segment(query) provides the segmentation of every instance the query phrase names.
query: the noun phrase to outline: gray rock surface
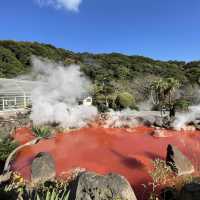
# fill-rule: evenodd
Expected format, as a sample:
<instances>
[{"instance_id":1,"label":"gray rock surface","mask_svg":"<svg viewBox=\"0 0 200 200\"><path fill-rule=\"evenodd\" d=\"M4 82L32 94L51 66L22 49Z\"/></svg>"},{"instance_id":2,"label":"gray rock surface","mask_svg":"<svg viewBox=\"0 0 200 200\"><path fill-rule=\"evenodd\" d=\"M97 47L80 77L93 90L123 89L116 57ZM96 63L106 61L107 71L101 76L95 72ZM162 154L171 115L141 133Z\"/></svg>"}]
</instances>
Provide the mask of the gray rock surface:
<instances>
[{"instance_id":1,"label":"gray rock surface","mask_svg":"<svg viewBox=\"0 0 200 200\"><path fill-rule=\"evenodd\" d=\"M13 134L15 129L21 127L23 127L30 123L29 115L28 111L24 112L25 113L8 112L4 112L0 113L0 138L3 138L8 136L12 133Z\"/></svg>"},{"instance_id":2,"label":"gray rock surface","mask_svg":"<svg viewBox=\"0 0 200 200\"><path fill-rule=\"evenodd\" d=\"M152 126L155 122L155 118L156 119L154 116L148 115L146 116L144 116L143 119L143 124L148 126Z\"/></svg>"},{"instance_id":3,"label":"gray rock surface","mask_svg":"<svg viewBox=\"0 0 200 200\"><path fill-rule=\"evenodd\" d=\"M179 198L179 200L200 200L200 184L198 183L189 183L191 184L186 184L181 190Z\"/></svg>"},{"instance_id":4,"label":"gray rock surface","mask_svg":"<svg viewBox=\"0 0 200 200\"><path fill-rule=\"evenodd\" d=\"M178 148L173 145L169 144L167 148L167 152L166 161L167 165L169 165L174 172L178 174L176 175L183 175L190 174L194 172L194 167L191 162Z\"/></svg>"},{"instance_id":5,"label":"gray rock surface","mask_svg":"<svg viewBox=\"0 0 200 200\"><path fill-rule=\"evenodd\" d=\"M55 165L55 163L51 155L47 153L43 152L42 152L38 154L34 159L31 166L31 179L33 183L44 182L51 179L55 178L56 174Z\"/></svg>"},{"instance_id":6,"label":"gray rock surface","mask_svg":"<svg viewBox=\"0 0 200 200\"><path fill-rule=\"evenodd\" d=\"M169 187L162 189L162 190L160 194L160 200L177 200L178 194L177 190L175 188L171 187Z\"/></svg>"},{"instance_id":7,"label":"gray rock surface","mask_svg":"<svg viewBox=\"0 0 200 200\"><path fill-rule=\"evenodd\" d=\"M75 200L136 200L136 197L128 181L122 176L115 174L109 174L106 176L102 176L95 173L89 172L83 172L79 177L77 184L76 195Z\"/></svg>"},{"instance_id":8,"label":"gray rock surface","mask_svg":"<svg viewBox=\"0 0 200 200\"><path fill-rule=\"evenodd\" d=\"M200 119L196 119L196 121L195 119L193 123L195 127L197 130L200 130Z\"/></svg>"},{"instance_id":9,"label":"gray rock surface","mask_svg":"<svg viewBox=\"0 0 200 200\"><path fill-rule=\"evenodd\" d=\"M163 118L159 116L156 116L155 119L153 126L154 125L157 127L163 127Z\"/></svg>"}]
</instances>

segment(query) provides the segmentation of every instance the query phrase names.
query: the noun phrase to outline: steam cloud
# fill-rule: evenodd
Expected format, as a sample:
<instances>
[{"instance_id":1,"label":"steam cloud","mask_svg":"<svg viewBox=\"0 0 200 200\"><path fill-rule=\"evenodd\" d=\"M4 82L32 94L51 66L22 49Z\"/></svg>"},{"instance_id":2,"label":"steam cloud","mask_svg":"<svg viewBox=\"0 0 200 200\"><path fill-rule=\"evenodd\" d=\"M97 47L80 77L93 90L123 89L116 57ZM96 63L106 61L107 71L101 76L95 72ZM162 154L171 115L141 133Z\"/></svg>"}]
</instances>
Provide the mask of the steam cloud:
<instances>
[{"instance_id":1,"label":"steam cloud","mask_svg":"<svg viewBox=\"0 0 200 200\"><path fill-rule=\"evenodd\" d=\"M36 0L39 5L42 6L52 6L56 8L56 9L60 9L62 8L73 11L78 11L79 9L80 3L81 5L82 0Z\"/></svg>"},{"instance_id":2,"label":"steam cloud","mask_svg":"<svg viewBox=\"0 0 200 200\"><path fill-rule=\"evenodd\" d=\"M182 113L177 115L175 120L173 124L173 127L177 130L179 130L184 129L184 128L187 124L192 122L193 123L198 122L196 121L200 119L200 105L195 105L197 106L192 106L189 108L189 112L185 113Z\"/></svg>"},{"instance_id":3,"label":"steam cloud","mask_svg":"<svg viewBox=\"0 0 200 200\"><path fill-rule=\"evenodd\" d=\"M71 65L68 67L64 67L60 64L54 64L49 61L43 61L39 59L34 57L32 60L33 66L33 71L31 75L35 79L41 83L38 87L34 89L31 96L32 104L32 109L31 118L35 125L39 125L49 123L59 123L62 127L67 128L77 128L85 126L89 121L94 119L97 114L97 109L92 106L78 105L78 100L84 97L88 94L88 90L90 85L90 81L80 72L80 67L76 65Z\"/></svg>"},{"instance_id":4,"label":"steam cloud","mask_svg":"<svg viewBox=\"0 0 200 200\"><path fill-rule=\"evenodd\" d=\"M137 119L136 118L135 114L139 113L137 111L133 111L129 109L127 109L120 111L116 111L110 110L109 114L108 112L107 120L105 122L104 128L133 128L139 125L139 123Z\"/></svg>"}]
</instances>

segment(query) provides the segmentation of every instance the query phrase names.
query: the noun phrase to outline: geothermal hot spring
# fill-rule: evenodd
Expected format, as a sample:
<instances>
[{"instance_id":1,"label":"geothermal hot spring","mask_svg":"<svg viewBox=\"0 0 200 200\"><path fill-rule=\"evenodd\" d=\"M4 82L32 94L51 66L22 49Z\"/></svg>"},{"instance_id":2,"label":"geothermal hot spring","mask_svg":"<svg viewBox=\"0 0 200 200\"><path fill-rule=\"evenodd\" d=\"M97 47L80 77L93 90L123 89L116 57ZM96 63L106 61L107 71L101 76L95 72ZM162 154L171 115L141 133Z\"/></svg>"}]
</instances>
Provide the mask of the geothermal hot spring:
<instances>
[{"instance_id":1,"label":"geothermal hot spring","mask_svg":"<svg viewBox=\"0 0 200 200\"><path fill-rule=\"evenodd\" d=\"M151 189L150 183L152 182L150 174L152 167L152 160L159 158L165 161L167 145L172 144L178 147L192 162L198 172L200 144L200 131L186 131L164 130L164 137L157 137L152 134L156 128L133 124L134 119L130 118L126 121L127 125L123 123L119 117L115 117L105 125L101 120L94 120L95 112L95 108L85 108L79 107L74 103L74 99L80 95L72 93L75 91L68 91L66 84L71 84L70 82L80 76L79 71L67 71L68 75L70 72L73 79L64 83L65 87L61 88L56 83L56 87L61 91L54 90L54 84L50 84L56 80L60 81L49 72L47 81L51 92L50 94L46 88L39 88L34 92L33 103L32 120L37 124L44 123L48 118L48 122L55 121L61 123L65 128L74 127L76 122L78 122L77 129L70 131L59 132L48 139L42 139L37 144L30 146L24 148L17 153L15 160L12 164L12 169L22 174L25 179L30 180L31 173L30 168L33 158L40 152L49 152L55 160L57 177L64 176L74 169L81 168L102 174L106 174L112 172L120 174L126 177L131 184L139 200L145 199ZM31 140L35 137L30 128L18 128L13 136L16 140L23 144ZM58 100L63 93L68 95L62 95L62 99L69 95L74 98L66 98L65 104L59 104ZM74 86L76 90L80 89L82 82L87 82L84 78L79 85ZM55 107L65 112L55 113ZM37 61L37 66L42 64ZM60 69L61 73L65 72ZM144 185L148 186L145 189Z\"/></svg>"},{"instance_id":2,"label":"geothermal hot spring","mask_svg":"<svg viewBox=\"0 0 200 200\"><path fill-rule=\"evenodd\" d=\"M131 184L138 198L142 200L143 196L144 188L142 184L148 185L152 180L149 174L152 169L152 160L159 158L165 160L167 145L170 144L176 145L193 163L198 171L200 145L200 132L194 131L182 131L178 132L172 131L165 131L169 136L159 138L152 135L153 128L142 126L135 128L128 129L122 128L106 128L95 126L94 127L84 128L70 132L64 133L59 133L50 139L44 139L32 146L26 147L18 153L12 167L16 171L20 172L26 179L30 180L30 167L32 159L40 152L49 152L54 158L56 165L56 175L61 177L72 170L78 168L83 168L90 171L94 171L102 174L106 174L110 172L114 172L125 176ZM21 128L16 131L15 138L22 144L34 138L34 137L30 129L26 128ZM145 195L149 195L147 190Z\"/></svg>"}]
</instances>

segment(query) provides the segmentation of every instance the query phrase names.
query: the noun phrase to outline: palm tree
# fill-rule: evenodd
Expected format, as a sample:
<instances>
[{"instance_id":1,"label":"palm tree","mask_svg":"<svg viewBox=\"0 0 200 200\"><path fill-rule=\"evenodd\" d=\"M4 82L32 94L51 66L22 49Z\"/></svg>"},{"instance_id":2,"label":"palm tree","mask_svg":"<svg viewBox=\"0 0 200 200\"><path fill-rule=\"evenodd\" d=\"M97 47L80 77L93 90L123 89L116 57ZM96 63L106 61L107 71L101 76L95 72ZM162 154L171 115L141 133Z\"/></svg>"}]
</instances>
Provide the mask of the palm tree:
<instances>
[{"instance_id":1,"label":"palm tree","mask_svg":"<svg viewBox=\"0 0 200 200\"><path fill-rule=\"evenodd\" d=\"M179 81L173 78L160 78L162 79L155 80L151 85L151 94L153 102L155 105L159 105L160 110L162 116L162 111L164 107L168 107L170 110L173 106L174 108L174 100L175 100L174 96L176 89L180 87L180 85Z\"/></svg>"}]
</instances>

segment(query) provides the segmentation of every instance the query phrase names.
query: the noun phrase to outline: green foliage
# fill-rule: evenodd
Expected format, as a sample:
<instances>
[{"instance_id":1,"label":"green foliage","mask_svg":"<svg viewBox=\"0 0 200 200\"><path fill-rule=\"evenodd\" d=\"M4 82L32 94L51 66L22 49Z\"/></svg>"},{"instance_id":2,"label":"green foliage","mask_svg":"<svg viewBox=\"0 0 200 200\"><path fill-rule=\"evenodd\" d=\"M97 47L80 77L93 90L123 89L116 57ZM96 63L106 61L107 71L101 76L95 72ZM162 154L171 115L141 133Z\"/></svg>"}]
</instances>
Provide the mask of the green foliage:
<instances>
[{"instance_id":1,"label":"green foliage","mask_svg":"<svg viewBox=\"0 0 200 200\"><path fill-rule=\"evenodd\" d=\"M154 169L150 174L154 183L154 184L158 185L161 184L165 184L168 180L169 179L172 177L173 177L173 173L170 167L165 164L167 163L163 160L157 159L156 158L153 162Z\"/></svg>"},{"instance_id":2,"label":"green foliage","mask_svg":"<svg viewBox=\"0 0 200 200\"><path fill-rule=\"evenodd\" d=\"M13 77L17 74L25 72L29 70L30 64L30 59L32 55L43 57L47 58L54 61L61 61L66 64L76 63L80 64L83 71L93 80L101 81L105 78L109 78L111 80L131 80L137 77L144 77L145 75L154 74L155 76L168 77L172 77L182 82L188 78L193 80L193 77L186 74L184 70L189 70L188 64L184 62L172 61L167 62L159 61L154 60L146 57L138 56L128 56L117 53L105 54L90 54L88 53L78 54L59 48L57 48L49 44L43 44L35 42L26 42L4 41L0 41L0 52L4 52L5 55L5 50L9 51L10 57L7 64L9 65L9 71L3 71L0 75L2 77ZM192 64L197 70L196 63ZM196 79L198 77L194 77Z\"/></svg>"},{"instance_id":3,"label":"green foliage","mask_svg":"<svg viewBox=\"0 0 200 200\"><path fill-rule=\"evenodd\" d=\"M94 102L98 105L102 104L105 109L106 107L104 102L108 99L109 107L111 104L115 108L112 100L116 95L118 93L125 91L135 96L136 102L147 100L148 91L144 90L147 77L151 79L158 78L164 79L173 78L170 80L176 80L185 85L200 85L200 61L187 63L183 61L161 61L141 56L129 56L117 53L105 54L76 53L63 49L55 47L49 44L44 44L36 42L18 42L9 40L5 41L0 41L0 77L12 78L20 74L26 73L31 70L31 56L37 56L57 62L61 62L66 65L71 64L78 64L81 66L81 70L90 78L93 83L98 85L98 87L102 87L103 80L107 80L101 92L94 95ZM102 95L106 98L103 101ZM101 99L99 103L97 99ZM144 80L138 82L137 80Z\"/></svg>"},{"instance_id":4,"label":"green foliage","mask_svg":"<svg viewBox=\"0 0 200 200\"><path fill-rule=\"evenodd\" d=\"M18 143L14 141L9 138L3 138L5 139L1 139L0 142L0 161L5 161L9 155L18 145Z\"/></svg>"},{"instance_id":5,"label":"green foliage","mask_svg":"<svg viewBox=\"0 0 200 200\"><path fill-rule=\"evenodd\" d=\"M32 130L36 136L37 137L46 138L50 136L51 134L51 132L49 128L47 127L38 127L34 126L33 125Z\"/></svg>"},{"instance_id":6,"label":"green foliage","mask_svg":"<svg viewBox=\"0 0 200 200\"><path fill-rule=\"evenodd\" d=\"M123 92L123 93L118 94L117 99L116 97L115 103L118 109L122 109L130 107L128 108L134 108L135 106L135 101L133 96L127 92Z\"/></svg>"},{"instance_id":7,"label":"green foliage","mask_svg":"<svg viewBox=\"0 0 200 200\"><path fill-rule=\"evenodd\" d=\"M0 194L3 199L8 200L6 199L13 200L19 199L24 200L30 199L35 200L68 200L70 192L68 187L68 183L63 182L59 181L52 181L50 182L48 181L43 184L34 186L29 186L27 182L26 184L23 179L18 175L14 174L11 178L10 182L5 185L1 185L0 190Z\"/></svg>"},{"instance_id":8,"label":"green foliage","mask_svg":"<svg viewBox=\"0 0 200 200\"><path fill-rule=\"evenodd\" d=\"M199 80L200 74L200 61L194 61L196 62L191 62L186 64L185 66L184 64L184 71L189 81L194 84L196 83L200 85L200 78Z\"/></svg>"},{"instance_id":9,"label":"green foliage","mask_svg":"<svg viewBox=\"0 0 200 200\"><path fill-rule=\"evenodd\" d=\"M152 185L152 191L150 193L148 200L159 200L159 195L157 189L158 188L162 185L165 185L170 180L173 178L174 178L174 176L173 172L172 172L170 167L166 165L166 162L164 160L157 159L153 160L153 171L149 173L152 179L152 183L148 184L151 185Z\"/></svg>"},{"instance_id":10,"label":"green foliage","mask_svg":"<svg viewBox=\"0 0 200 200\"><path fill-rule=\"evenodd\" d=\"M64 183L59 182L46 182L44 185L36 190L35 194L32 194L32 199L34 195L34 200L36 197L36 200L68 200L69 198L70 191L68 189L68 185Z\"/></svg>"},{"instance_id":11,"label":"green foliage","mask_svg":"<svg viewBox=\"0 0 200 200\"><path fill-rule=\"evenodd\" d=\"M72 52L62 49L53 47L52 45L45 44L41 44L36 42L30 43L32 42L19 42L11 41L7 40L9 41L0 41L0 77L4 77L9 78L15 77L18 75L29 72L30 70L31 60L31 56L37 56L47 58L54 61L61 61L66 64L79 63L79 56L75 54Z\"/></svg>"},{"instance_id":12,"label":"green foliage","mask_svg":"<svg viewBox=\"0 0 200 200\"><path fill-rule=\"evenodd\" d=\"M173 97L174 94L176 89L180 87L180 85L179 81L173 78L161 78L159 79L154 81L151 85L151 89L153 93L152 94L153 101L155 104L164 105L166 106L167 105L171 106L172 105L174 100Z\"/></svg>"},{"instance_id":13,"label":"green foliage","mask_svg":"<svg viewBox=\"0 0 200 200\"><path fill-rule=\"evenodd\" d=\"M21 63L9 49L4 48L0 46L0 77L11 77L16 76L24 72L25 72L25 68Z\"/></svg>"},{"instance_id":14,"label":"green foliage","mask_svg":"<svg viewBox=\"0 0 200 200\"><path fill-rule=\"evenodd\" d=\"M191 104L191 102L187 100L183 99L178 99L180 100L176 100L175 105L176 108L181 111L188 111L188 109Z\"/></svg>"},{"instance_id":15,"label":"green foliage","mask_svg":"<svg viewBox=\"0 0 200 200\"><path fill-rule=\"evenodd\" d=\"M107 79L103 79L103 81L99 82L95 82L95 84L93 86L92 93L93 101L94 105L96 105L100 112L105 112L109 109L107 108L113 108L113 102L115 98L115 89L114 85L112 85L111 81Z\"/></svg>"}]
</instances>

